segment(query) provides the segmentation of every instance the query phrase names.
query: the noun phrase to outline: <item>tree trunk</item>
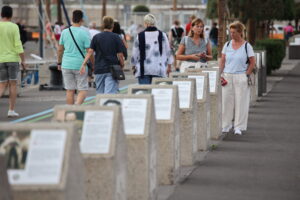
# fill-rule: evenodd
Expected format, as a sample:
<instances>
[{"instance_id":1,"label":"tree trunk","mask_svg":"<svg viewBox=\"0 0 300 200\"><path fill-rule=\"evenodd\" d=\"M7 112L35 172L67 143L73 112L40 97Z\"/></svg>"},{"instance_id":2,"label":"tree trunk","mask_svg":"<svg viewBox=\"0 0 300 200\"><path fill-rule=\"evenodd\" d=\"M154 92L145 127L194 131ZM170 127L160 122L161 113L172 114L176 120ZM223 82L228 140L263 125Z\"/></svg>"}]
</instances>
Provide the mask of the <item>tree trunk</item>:
<instances>
[{"instance_id":1,"label":"tree trunk","mask_svg":"<svg viewBox=\"0 0 300 200\"><path fill-rule=\"evenodd\" d=\"M57 22L61 24L62 24L62 16L61 5L61 1L59 0L57 0Z\"/></svg>"},{"instance_id":2,"label":"tree trunk","mask_svg":"<svg viewBox=\"0 0 300 200\"><path fill-rule=\"evenodd\" d=\"M218 0L218 21L219 25L218 34L218 56L220 59L221 55L222 49L225 42L226 36L226 23L225 16L226 18L225 12L226 0Z\"/></svg>"},{"instance_id":3,"label":"tree trunk","mask_svg":"<svg viewBox=\"0 0 300 200\"><path fill-rule=\"evenodd\" d=\"M248 35L247 34L248 38L248 42L252 45L256 44L255 43L256 35L256 21L253 19L248 19L248 33L247 31Z\"/></svg>"},{"instance_id":4,"label":"tree trunk","mask_svg":"<svg viewBox=\"0 0 300 200\"><path fill-rule=\"evenodd\" d=\"M51 0L46 0L46 13L50 21L51 21Z\"/></svg>"},{"instance_id":5,"label":"tree trunk","mask_svg":"<svg viewBox=\"0 0 300 200\"><path fill-rule=\"evenodd\" d=\"M102 0L102 20L105 15L106 17L106 8L107 0Z\"/></svg>"}]
</instances>

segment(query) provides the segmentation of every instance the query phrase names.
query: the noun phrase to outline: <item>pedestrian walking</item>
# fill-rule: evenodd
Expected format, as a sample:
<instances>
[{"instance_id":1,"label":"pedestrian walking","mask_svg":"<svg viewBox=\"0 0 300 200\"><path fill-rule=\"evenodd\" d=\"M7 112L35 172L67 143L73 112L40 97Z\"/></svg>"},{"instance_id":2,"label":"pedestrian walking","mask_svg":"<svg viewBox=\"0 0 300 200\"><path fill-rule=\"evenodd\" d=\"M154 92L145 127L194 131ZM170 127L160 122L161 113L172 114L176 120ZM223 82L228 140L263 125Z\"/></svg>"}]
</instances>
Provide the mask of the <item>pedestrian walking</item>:
<instances>
[{"instance_id":1,"label":"pedestrian walking","mask_svg":"<svg viewBox=\"0 0 300 200\"><path fill-rule=\"evenodd\" d=\"M180 24L179 20L175 20L174 23L174 24L171 28L169 34L169 43L171 44L171 48L173 55L174 56L175 56L177 51L182 38L183 38L184 34L184 28L181 27ZM176 71L179 71L179 67L177 65L176 58L174 61L174 66Z\"/></svg>"},{"instance_id":2,"label":"pedestrian walking","mask_svg":"<svg viewBox=\"0 0 300 200\"><path fill-rule=\"evenodd\" d=\"M90 46L90 37L89 33L85 30L80 27L83 23L83 12L80 10L76 10L73 12L72 19L73 23L71 27L64 30L61 35L58 48L58 69L63 71L62 72L64 84L66 90L66 104L82 104L86 98L88 87L88 77L87 70L81 68L81 65L84 59L82 56L81 52L85 55L88 50ZM75 90L79 90L77 98L75 103ZM83 71L83 73L79 72Z\"/></svg>"},{"instance_id":3,"label":"pedestrian walking","mask_svg":"<svg viewBox=\"0 0 300 200\"><path fill-rule=\"evenodd\" d=\"M285 27L284 28L284 36L286 43L287 46L289 42L289 38L293 36L294 30L294 29L291 23L287 23L289 24Z\"/></svg>"},{"instance_id":4,"label":"pedestrian walking","mask_svg":"<svg viewBox=\"0 0 300 200\"><path fill-rule=\"evenodd\" d=\"M100 33L100 32L98 29L97 31L96 22L91 22L89 25L89 31L91 40L96 34Z\"/></svg>"},{"instance_id":5,"label":"pedestrian walking","mask_svg":"<svg viewBox=\"0 0 300 200\"><path fill-rule=\"evenodd\" d=\"M114 26L112 32L115 33L119 36L123 43L124 44L122 48L123 48L123 52L122 50L124 57L124 58L126 61L128 56L127 52L127 49L128 47L126 39L126 35L124 34L123 33L121 29L121 27L119 23L120 22L115 21L114 24Z\"/></svg>"},{"instance_id":6,"label":"pedestrian walking","mask_svg":"<svg viewBox=\"0 0 300 200\"><path fill-rule=\"evenodd\" d=\"M17 25L11 22L13 14L13 9L9 6L3 6L1 11L0 32L0 96L1 98L7 86L8 86L9 90L9 108L7 116L10 117L17 117L20 115L15 111L15 107L17 95L17 84L19 69L19 63L21 59L21 66L24 71L26 67L25 62L24 52L20 38L19 29Z\"/></svg>"},{"instance_id":7,"label":"pedestrian walking","mask_svg":"<svg viewBox=\"0 0 300 200\"><path fill-rule=\"evenodd\" d=\"M237 21L229 25L231 40L226 43L225 44L222 51L222 56L220 66L220 73L222 73L223 84L222 91L222 132L229 132L232 127L234 128L234 134L242 135L242 131L247 131L247 126L248 116L250 100L250 76L255 66L255 61L254 52L252 46L248 42L244 40L244 34L245 26L241 22Z\"/></svg>"},{"instance_id":8,"label":"pedestrian walking","mask_svg":"<svg viewBox=\"0 0 300 200\"><path fill-rule=\"evenodd\" d=\"M94 70L96 87L96 93L101 94L105 93L106 94L110 93L111 94L119 92L119 81L113 78L111 71L113 65L120 65L123 70L124 66L124 56L122 52L124 46L120 36L112 32L114 25L114 19L108 16L103 17L103 25L104 31L94 36L91 43L90 48L82 64L82 69L86 69L84 67L88 61L91 56L95 53L95 66Z\"/></svg>"},{"instance_id":9,"label":"pedestrian walking","mask_svg":"<svg viewBox=\"0 0 300 200\"><path fill-rule=\"evenodd\" d=\"M171 51L169 42L166 34L159 30L155 27L156 21L155 16L151 14L147 14L144 18L144 25L146 29L140 33L138 35L134 42L132 53L131 62L133 70L135 75L138 79L139 84L152 84L152 77L166 77L171 71L171 65L173 62L173 57Z\"/></svg>"},{"instance_id":10,"label":"pedestrian walking","mask_svg":"<svg viewBox=\"0 0 300 200\"><path fill-rule=\"evenodd\" d=\"M215 22L214 21L213 26L210 31L209 36L212 46L213 47L217 47L218 41L218 32L217 23Z\"/></svg>"},{"instance_id":11,"label":"pedestrian walking","mask_svg":"<svg viewBox=\"0 0 300 200\"><path fill-rule=\"evenodd\" d=\"M191 31L192 21L197 17L195 15L191 15L189 18L189 22L186 24L185 31L186 35L189 35L190 29Z\"/></svg>"},{"instance_id":12,"label":"pedestrian walking","mask_svg":"<svg viewBox=\"0 0 300 200\"><path fill-rule=\"evenodd\" d=\"M180 68L180 72L184 72L186 68L202 68L207 67L207 61L212 59L212 54L211 45L209 39L205 38L204 33L204 25L203 21L199 18L195 18L197 19L194 19L191 25L191 30L188 36L183 37L180 43L178 50L176 54L176 59L179 60L183 61L181 64Z\"/></svg>"}]
</instances>

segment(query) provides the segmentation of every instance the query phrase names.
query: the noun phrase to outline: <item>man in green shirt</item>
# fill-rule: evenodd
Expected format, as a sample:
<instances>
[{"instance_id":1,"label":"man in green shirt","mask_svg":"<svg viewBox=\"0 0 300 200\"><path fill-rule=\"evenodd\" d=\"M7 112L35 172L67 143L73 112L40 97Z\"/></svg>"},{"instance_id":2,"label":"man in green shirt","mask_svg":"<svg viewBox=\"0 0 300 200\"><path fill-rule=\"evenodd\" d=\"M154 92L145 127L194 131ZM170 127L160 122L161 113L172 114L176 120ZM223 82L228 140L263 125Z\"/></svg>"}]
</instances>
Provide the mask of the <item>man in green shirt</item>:
<instances>
[{"instance_id":1,"label":"man in green shirt","mask_svg":"<svg viewBox=\"0 0 300 200\"><path fill-rule=\"evenodd\" d=\"M19 29L17 25L11 22L13 11L10 6L3 6L1 11L0 30L0 97L2 96L7 86L9 86L9 104L8 117L17 117L20 115L14 111L16 101L17 93L17 83L19 68L19 63L21 58L21 64L24 70L25 69L24 58L24 53L22 45L20 38Z\"/></svg>"}]
</instances>

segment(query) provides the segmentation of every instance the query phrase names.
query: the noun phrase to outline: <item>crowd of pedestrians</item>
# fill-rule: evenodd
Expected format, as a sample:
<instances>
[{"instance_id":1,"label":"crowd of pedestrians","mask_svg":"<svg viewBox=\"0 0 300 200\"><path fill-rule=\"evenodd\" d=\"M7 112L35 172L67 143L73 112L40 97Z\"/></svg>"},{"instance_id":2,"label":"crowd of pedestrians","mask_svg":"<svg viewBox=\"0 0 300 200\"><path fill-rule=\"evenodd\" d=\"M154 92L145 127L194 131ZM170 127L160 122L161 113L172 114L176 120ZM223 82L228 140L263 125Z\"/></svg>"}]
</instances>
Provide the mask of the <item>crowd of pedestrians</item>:
<instances>
[{"instance_id":1,"label":"crowd of pedestrians","mask_svg":"<svg viewBox=\"0 0 300 200\"><path fill-rule=\"evenodd\" d=\"M106 93L119 93L119 82L112 73L112 69L116 66L123 70L128 54L127 38L119 22L108 16L104 17L101 22L102 30L98 30L95 22L91 22L88 29L83 27L84 15L81 10L74 10L72 17L73 25L62 30L61 24L56 24L54 28L55 37L58 41L57 59L58 70L62 71L63 80L66 91L66 104L82 104L86 98L89 85L89 78L88 71L93 72L94 79L97 94ZM218 46L218 31L217 24L213 22L213 26L209 34L205 34L205 23L193 14L184 28L177 19L166 34L156 26L157 22L156 17L150 13L144 16L144 27L132 23L130 27L131 39L133 43L132 50L129 60L134 74L139 84L151 84L153 77L167 77L172 70L172 64L174 64L174 70L184 72L186 68L207 68L207 61L212 60L212 47ZM244 38L244 25L238 21L229 25L231 39L223 46L220 68L223 95L222 102L223 107L222 114L222 131L227 132L234 127L234 134L240 134L247 129L247 125L250 95L249 79L255 65L253 48ZM17 25L11 22L12 14L12 7L4 6L1 13L0 32L0 97L8 84L10 93L8 116L13 117L20 116L14 110L16 99L16 88L20 62L24 69L24 54L19 29ZM47 22L46 31L50 32L51 25ZM77 90L77 99L74 98Z\"/></svg>"}]
</instances>

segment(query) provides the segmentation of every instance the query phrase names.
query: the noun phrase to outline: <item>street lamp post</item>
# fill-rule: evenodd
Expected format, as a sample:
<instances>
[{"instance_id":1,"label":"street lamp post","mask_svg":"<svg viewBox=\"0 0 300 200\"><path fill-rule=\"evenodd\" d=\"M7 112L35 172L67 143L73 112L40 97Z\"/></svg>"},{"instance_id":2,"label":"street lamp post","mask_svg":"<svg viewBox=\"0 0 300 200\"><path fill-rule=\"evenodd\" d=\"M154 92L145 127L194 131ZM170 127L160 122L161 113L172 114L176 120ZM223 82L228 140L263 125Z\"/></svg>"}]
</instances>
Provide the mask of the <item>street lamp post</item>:
<instances>
[{"instance_id":1,"label":"street lamp post","mask_svg":"<svg viewBox=\"0 0 300 200\"><path fill-rule=\"evenodd\" d=\"M107 0L102 0L102 19L105 15L106 17L106 8Z\"/></svg>"}]
</instances>

